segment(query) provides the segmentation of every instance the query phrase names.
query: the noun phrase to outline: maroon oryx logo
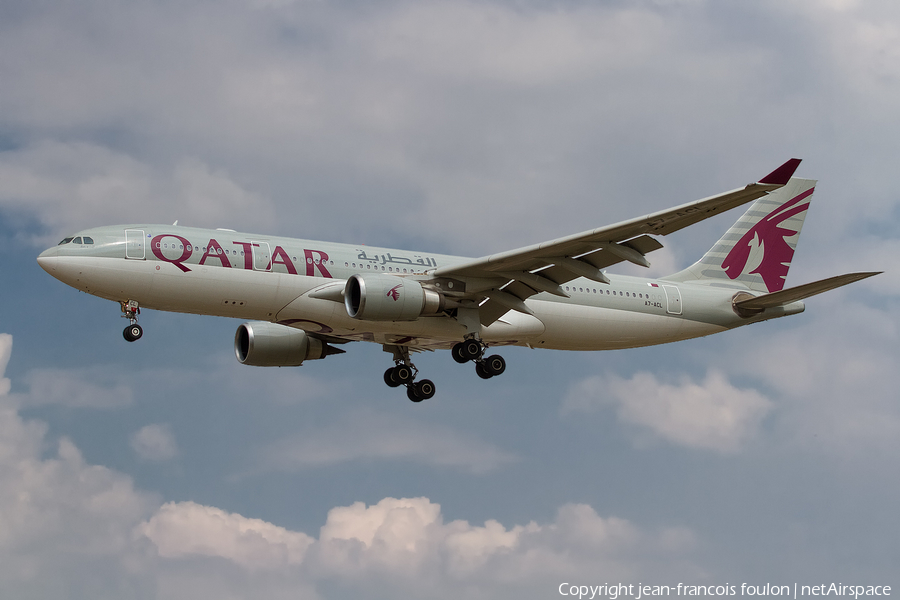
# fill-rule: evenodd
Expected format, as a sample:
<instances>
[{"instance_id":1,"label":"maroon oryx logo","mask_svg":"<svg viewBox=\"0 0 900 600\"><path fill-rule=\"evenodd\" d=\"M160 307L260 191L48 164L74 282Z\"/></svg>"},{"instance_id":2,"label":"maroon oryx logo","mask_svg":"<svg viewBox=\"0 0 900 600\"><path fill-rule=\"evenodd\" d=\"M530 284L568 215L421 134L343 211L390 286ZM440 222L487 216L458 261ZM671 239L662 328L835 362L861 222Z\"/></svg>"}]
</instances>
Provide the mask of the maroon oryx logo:
<instances>
[{"instance_id":1,"label":"maroon oryx logo","mask_svg":"<svg viewBox=\"0 0 900 600\"><path fill-rule=\"evenodd\" d=\"M402 287L402 283L401 283L388 290L386 296L391 297L395 301L399 301L399 295L400 293L398 289Z\"/></svg>"},{"instance_id":2,"label":"maroon oryx logo","mask_svg":"<svg viewBox=\"0 0 900 600\"><path fill-rule=\"evenodd\" d=\"M723 261L722 266L731 279L735 279L744 273L752 251L757 250L761 253L760 263L749 274L760 274L769 292L779 291L783 289L786 277L794 251L785 239L796 235L798 231L780 226L790 218L807 210L810 202L799 204L813 193L813 187L777 208L750 228L736 244Z\"/></svg>"}]
</instances>

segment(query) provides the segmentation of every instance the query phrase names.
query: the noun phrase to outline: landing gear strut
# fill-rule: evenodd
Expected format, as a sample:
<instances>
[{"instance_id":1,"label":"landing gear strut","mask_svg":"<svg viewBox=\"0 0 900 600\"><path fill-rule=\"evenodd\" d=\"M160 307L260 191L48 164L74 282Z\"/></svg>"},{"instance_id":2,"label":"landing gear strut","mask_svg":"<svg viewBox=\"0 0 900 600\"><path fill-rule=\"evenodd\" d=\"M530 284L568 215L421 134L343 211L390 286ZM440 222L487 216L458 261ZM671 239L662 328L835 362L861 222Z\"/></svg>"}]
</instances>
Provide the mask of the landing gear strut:
<instances>
[{"instance_id":1,"label":"landing gear strut","mask_svg":"<svg viewBox=\"0 0 900 600\"><path fill-rule=\"evenodd\" d=\"M398 387L404 384L407 388L407 397L414 402L419 402L433 397L436 390L434 383L427 378L417 382L415 380L418 370L410 359L408 346L384 345L384 350L393 353L395 366L387 369L384 374L384 382L391 387Z\"/></svg>"},{"instance_id":2,"label":"landing gear strut","mask_svg":"<svg viewBox=\"0 0 900 600\"><path fill-rule=\"evenodd\" d=\"M124 318L129 319L130 325L125 328L123 332L124 338L129 342L133 342L141 338L143 334L143 330L137 321L140 310L138 302L133 300L128 300L120 303Z\"/></svg>"},{"instance_id":3,"label":"landing gear strut","mask_svg":"<svg viewBox=\"0 0 900 600\"><path fill-rule=\"evenodd\" d=\"M455 361L461 364L471 361L475 362L475 366L476 374L483 379L487 379L501 374L505 371L506 365L505 360L499 355L495 355L484 357L487 348L485 344L476 338L469 338L454 345L451 351L453 357Z\"/></svg>"}]
</instances>

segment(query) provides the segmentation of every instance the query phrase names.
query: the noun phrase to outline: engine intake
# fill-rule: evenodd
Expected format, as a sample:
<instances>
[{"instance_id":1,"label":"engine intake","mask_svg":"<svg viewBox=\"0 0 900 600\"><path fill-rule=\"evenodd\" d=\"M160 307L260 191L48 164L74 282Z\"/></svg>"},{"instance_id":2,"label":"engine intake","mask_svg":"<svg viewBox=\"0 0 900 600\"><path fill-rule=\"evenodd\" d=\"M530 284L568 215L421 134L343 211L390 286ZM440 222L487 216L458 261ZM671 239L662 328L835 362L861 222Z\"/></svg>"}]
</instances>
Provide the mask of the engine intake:
<instances>
[{"instance_id":1,"label":"engine intake","mask_svg":"<svg viewBox=\"0 0 900 600\"><path fill-rule=\"evenodd\" d=\"M348 315L354 319L377 321L412 321L421 316L438 314L447 306L444 296L433 290L425 288L416 280L389 275L369 275L355 274L348 279L344 292L344 301Z\"/></svg>"},{"instance_id":2,"label":"engine intake","mask_svg":"<svg viewBox=\"0 0 900 600\"><path fill-rule=\"evenodd\" d=\"M310 336L304 331L269 322L249 322L239 326L235 335L235 354L241 364L255 366L300 366L304 360L322 359L329 354L343 351L329 346L321 341Z\"/></svg>"}]
</instances>

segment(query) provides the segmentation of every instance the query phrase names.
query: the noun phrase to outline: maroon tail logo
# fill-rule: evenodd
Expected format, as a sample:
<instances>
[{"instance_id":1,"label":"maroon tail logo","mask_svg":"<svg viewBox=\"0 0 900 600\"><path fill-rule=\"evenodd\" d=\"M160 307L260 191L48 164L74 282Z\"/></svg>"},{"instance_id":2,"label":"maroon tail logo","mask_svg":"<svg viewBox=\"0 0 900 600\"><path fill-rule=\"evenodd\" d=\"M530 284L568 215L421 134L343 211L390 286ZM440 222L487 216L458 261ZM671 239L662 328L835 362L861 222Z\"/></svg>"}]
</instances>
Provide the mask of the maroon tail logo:
<instances>
[{"instance_id":1,"label":"maroon tail logo","mask_svg":"<svg viewBox=\"0 0 900 600\"><path fill-rule=\"evenodd\" d=\"M722 267L732 280L743 274L753 250L758 247L762 255L761 263L749 273L760 274L769 292L782 291L794 251L787 242L786 238L796 235L798 231L780 226L788 219L807 210L810 202L799 204L813 193L813 187L777 208L754 225L736 244L723 261Z\"/></svg>"},{"instance_id":2,"label":"maroon tail logo","mask_svg":"<svg viewBox=\"0 0 900 600\"><path fill-rule=\"evenodd\" d=\"M392 288L387 292L386 296L391 297L395 301L399 301L399 290L402 286L402 284L398 284Z\"/></svg>"}]
</instances>

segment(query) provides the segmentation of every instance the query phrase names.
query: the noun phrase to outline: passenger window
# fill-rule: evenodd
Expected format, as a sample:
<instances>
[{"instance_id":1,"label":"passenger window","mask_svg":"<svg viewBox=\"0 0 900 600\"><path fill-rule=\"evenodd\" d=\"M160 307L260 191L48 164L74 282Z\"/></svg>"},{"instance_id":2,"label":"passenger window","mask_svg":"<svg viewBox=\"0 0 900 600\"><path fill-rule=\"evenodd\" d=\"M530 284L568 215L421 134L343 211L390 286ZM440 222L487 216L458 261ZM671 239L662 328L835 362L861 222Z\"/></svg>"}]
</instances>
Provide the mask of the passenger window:
<instances>
[{"instance_id":1,"label":"passenger window","mask_svg":"<svg viewBox=\"0 0 900 600\"><path fill-rule=\"evenodd\" d=\"M71 242L74 238L72 237L67 237L60 241L58 245L63 245Z\"/></svg>"}]
</instances>

